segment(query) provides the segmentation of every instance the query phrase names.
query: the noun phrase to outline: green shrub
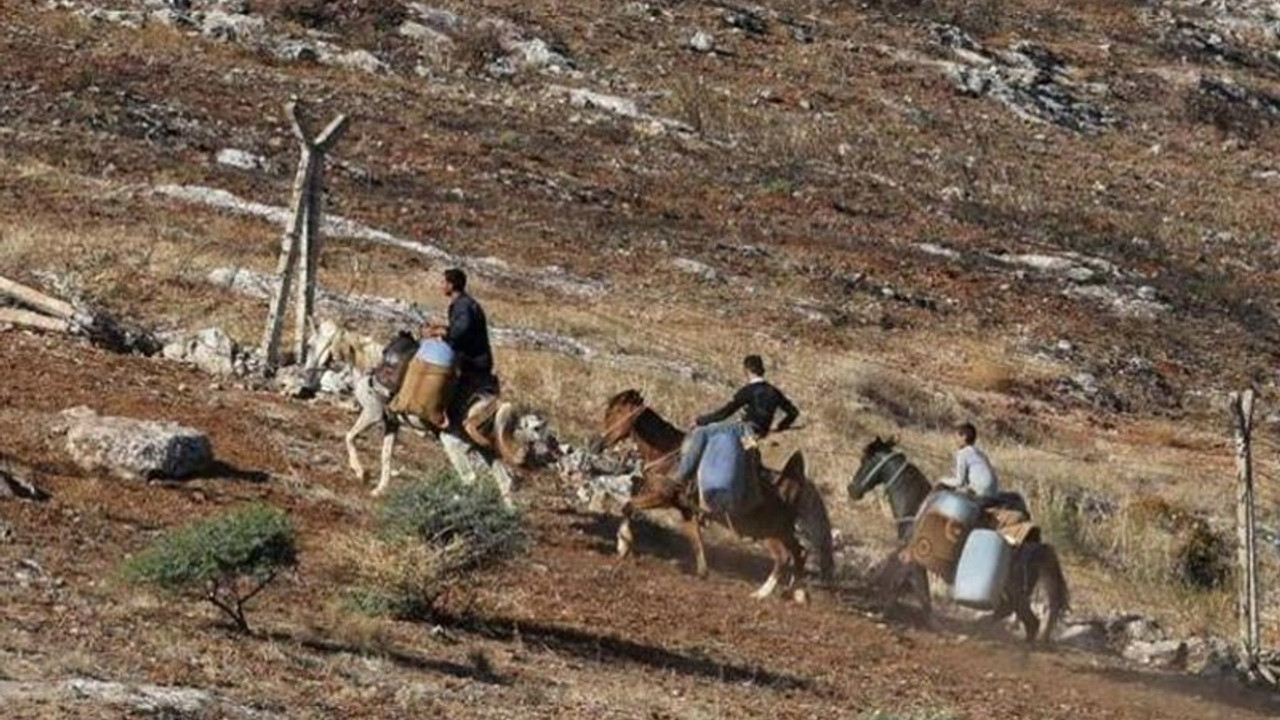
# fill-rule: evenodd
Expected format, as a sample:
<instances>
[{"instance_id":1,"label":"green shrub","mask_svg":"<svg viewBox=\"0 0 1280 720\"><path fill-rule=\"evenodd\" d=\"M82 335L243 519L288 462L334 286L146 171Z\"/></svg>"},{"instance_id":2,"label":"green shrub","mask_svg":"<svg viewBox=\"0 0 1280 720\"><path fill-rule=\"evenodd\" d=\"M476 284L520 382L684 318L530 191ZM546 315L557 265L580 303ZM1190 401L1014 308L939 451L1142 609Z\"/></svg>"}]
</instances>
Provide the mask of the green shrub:
<instances>
[{"instance_id":1,"label":"green shrub","mask_svg":"<svg viewBox=\"0 0 1280 720\"><path fill-rule=\"evenodd\" d=\"M173 594L199 597L211 603L228 616L242 632L249 632L245 611L246 605L285 570L296 565L296 551L293 534L288 518L281 510L262 504L255 504L238 510L187 525L168 534L142 553L127 561L122 569L125 579L135 584L149 585Z\"/></svg>"},{"instance_id":2,"label":"green shrub","mask_svg":"<svg viewBox=\"0 0 1280 720\"><path fill-rule=\"evenodd\" d=\"M349 537L337 548L357 585L348 597L359 610L409 619L430 619L440 598L469 574L491 568L526 549L528 540L522 516L505 505L499 492L491 483L463 484L454 474L445 472L427 480L397 488L388 497L378 513L379 527L377 535Z\"/></svg>"}]
</instances>

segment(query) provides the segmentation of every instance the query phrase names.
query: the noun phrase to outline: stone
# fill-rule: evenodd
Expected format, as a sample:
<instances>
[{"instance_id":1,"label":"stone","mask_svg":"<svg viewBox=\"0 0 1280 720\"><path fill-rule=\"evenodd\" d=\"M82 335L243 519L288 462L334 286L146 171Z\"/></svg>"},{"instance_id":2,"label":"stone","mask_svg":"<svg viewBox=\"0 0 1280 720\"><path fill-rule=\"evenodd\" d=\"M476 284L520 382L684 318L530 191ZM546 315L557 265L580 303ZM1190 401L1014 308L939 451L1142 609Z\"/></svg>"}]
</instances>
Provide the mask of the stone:
<instances>
[{"instance_id":1,"label":"stone","mask_svg":"<svg viewBox=\"0 0 1280 720\"><path fill-rule=\"evenodd\" d=\"M514 65L520 69L567 68L572 66L571 61L564 55L554 50L544 41L538 38L511 43L508 52L514 60Z\"/></svg>"},{"instance_id":2,"label":"stone","mask_svg":"<svg viewBox=\"0 0 1280 720\"><path fill-rule=\"evenodd\" d=\"M1082 266L1069 268L1064 275L1073 282L1081 284L1090 283L1098 281L1099 277L1097 272L1090 268Z\"/></svg>"},{"instance_id":3,"label":"stone","mask_svg":"<svg viewBox=\"0 0 1280 720\"><path fill-rule=\"evenodd\" d=\"M1095 651L1101 651L1106 649L1108 645L1108 636L1104 624L1097 622L1088 622L1076 624L1069 624L1063 628L1055 641L1060 644Z\"/></svg>"},{"instance_id":4,"label":"stone","mask_svg":"<svg viewBox=\"0 0 1280 720\"><path fill-rule=\"evenodd\" d=\"M676 258L671 260L671 264L675 269L688 274L696 276L708 282L714 282L720 280L720 273L707 264L692 259L684 258Z\"/></svg>"},{"instance_id":5,"label":"stone","mask_svg":"<svg viewBox=\"0 0 1280 720\"><path fill-rule=\"evenodd\" d=\"M236 344L219 328L214 327L201 330L187 343L183 359L207 373L217 375L234 375L234 364L236 353Z\"/></svg>"},{"instance_id":6,"label":"stone","mask_svg":"<svg viewBox=\"0 0 1280 720\"><path fill-rule=\"evenodd\" d=\"M340 370L326 370L320 375L319 390L324 393L336 395L348 395L353 391L354 381L354 374L350 368L344 368Z\"/></svg>"},{"instance_id":7,"label":"stone","mask_svg":"<svg viewBox=\"0 0 1280 720\"><path fill-rule=\"evenodd\" d=\"M715 50L716 46L714 37L705 31L699 30L690 38L689 45L695 51L703 53L710 53Z\"/></svg>"},{"instance_id":8,"label":"stone","mask_svg":"<svg viewBox=\"0 0 1280 720\"><path fill-rule=\"evenodd\" d=\"M1183 669L1187 666L1188 648L1186 641L1176 640L1164 640L1154 642L1136 641L1129 643L1122 652L1124 658L1150 666L1171 669Z\"/></svg>"},{"instance_id":9,"label":"stone","mask_svg":"<svg viewBox=\"0 0 1280 720\"><path fill-rule=\"evenodd\" d=\"M1138 288L1135 295L1141 300L1150 302L1154 302L1158 300L1158 291L1153 286L1145 285Z\"/></svg>"},{"instance_id":10,"label":"stone","mask_svg":"<svg viewBox=\"0 0 1280 720\"><path fill-rule=\"evenodd\" d=\"M200 26L203 34L212 38L228 42L245 42L260 38L267 32L264 18L240 13L231 13L220 10L213 10L203 14Z\"/></svg>"},{"instance_id":11,"label":"stone","mask_svg":"<svg viewBox=\"0 0 1280 720\"><path fill-rule=\"evenodd\" d=\"M215 162L220 165L226 166L249 171L260 171L266 169L266 159L262 156L238 149L227 148L219 151L215 157Z\"/></svg>"},{"instance_id":12,"label":"stone","mask_svg":"<svg viewBox=\"0 0 1280 720\"><path fill-rule=\"evenodd\" d=\"M67 421L66 450L76 464L87 471L106 471L116 477L124 479L176 479L190 476L207 467L213 460L212 444L206 434L198 430L171 422L151 421L111 416L101 416L89 408L81 407L62 412Z\"/></svg>"},{"instance_id":13,"label":"stone","mask_svg":"<svg viewBox=\"0 0 1280 720\"><path fill-rule=\"evenodd\" d=\"M385 73L388 69L387 64L368 50L360 49L322 57L321 61L328 64L373 74Z\"/></svg>"}]
</instances>

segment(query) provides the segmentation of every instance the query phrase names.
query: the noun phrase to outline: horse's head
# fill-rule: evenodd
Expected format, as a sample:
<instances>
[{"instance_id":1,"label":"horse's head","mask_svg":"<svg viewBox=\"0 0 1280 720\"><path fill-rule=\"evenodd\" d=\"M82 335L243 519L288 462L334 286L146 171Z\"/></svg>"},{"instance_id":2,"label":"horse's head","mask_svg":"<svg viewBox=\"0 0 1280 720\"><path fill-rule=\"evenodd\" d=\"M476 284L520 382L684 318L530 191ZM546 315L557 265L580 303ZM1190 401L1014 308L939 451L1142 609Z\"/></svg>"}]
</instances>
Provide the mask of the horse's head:
<instances>
[{"instance_id":1,"label":"horse's head","mask_svg":"<svg viewBox=\"0 0 1280 720\"><path fill-rule=\"evenodd\" d=\"M630 389L613 396L607 403L604 414L601 434L593 438L589 445L589 450L594 453L602 452L616 444L631 434L636 420L645 408L644 398L638 390Z\"/></svg>"},{"instance_id":2,"label":"horse's head","mask_svg":"<svg viewBox=\"0 0 1280 720\"><path fill-rule=\"evenodd\" d=\"M892 437L884 439L877 436L864 447L859 467L847 488L849 496L852 501L858 501L876 486L885 481L885 474L879 471L885 459L896 451L896 439Z\"/></svg>"}]
</instances>

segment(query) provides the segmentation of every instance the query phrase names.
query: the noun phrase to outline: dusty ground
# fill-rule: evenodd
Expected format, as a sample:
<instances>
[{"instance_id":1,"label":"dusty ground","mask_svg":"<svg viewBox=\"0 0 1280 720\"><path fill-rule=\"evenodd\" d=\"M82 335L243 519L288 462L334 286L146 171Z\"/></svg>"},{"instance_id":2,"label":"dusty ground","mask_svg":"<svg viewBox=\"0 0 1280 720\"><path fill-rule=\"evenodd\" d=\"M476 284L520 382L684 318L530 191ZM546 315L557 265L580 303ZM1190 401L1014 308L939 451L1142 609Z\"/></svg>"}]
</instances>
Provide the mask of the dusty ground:
<instances>
[{"instance_id":1,"label":"dusty ground","mask_svg":"<svg viewBox=\"0 0 1280 720\"><path fill-rule=\"evenodd\" d=\"M499 358L510 393L549 410L559 431L576 440L593 427L608 393L639 386L662 412L682 423L723 396L744 352L764 352L774 376L805 410L806 429L779 442L804 449L843 535L875 546L889 533L874 503L850 508L842 492L863 441L893 431L933 476L947 467L949 421L976 416L1009 486L1086 489L1124 505L1158 496L1229 527L1231 460L1221 418L1222 392L1255 383L1272 413L1277 349L1276 147L1280 107L1272 37L1180 3L902 2L768 1L763 34L728 26L723 2L440 2L467 18L499 17L573 58L573 70L495 77L483 68L494 48L480 34L439 55L396 33L407 5L289 0L250 3L272 34L371 50L388 65L381 73L278 58L260 46L148 21L137 28L80 14L87 8L139 9L135 0L49 6L43 2L6 2L0 21L0 273L81 295L128 318L166 330L221 325L242 342L256 342L263 305L209 286L204 277L216 267L274 268L280 231L270 223L154 194L159 184L209 185L270 206L286 204L296 153L280 105L291 94L310 102L315 117L354 114L328 176L327 210L463 257L497 257L474 281L496 323L565 334L600 349L698 366L711 378L693 381L645 368L604 368L551 353L502 350ZM684 547L662 529L639 563L616 571L607 553L610 521L569 512L564 490L545 478L527 492L539 538L531 559L463 599L443 639L424 628L345 615L326 567L328 532L368 523L370 506L337 452L347 412L250 393L156 360L115 357L48 339L0 331L0 453L39 466L56 498L49 505L0 504L17 540L1 547L0 681L94 677L207 687L242 702L305 716L479 715L836 716L906 708L1021 717L1245 717L1275 712L1260 696L1177 677L1133 672L1097 655L1025 653L1003 641L957 639L877 624L855 585L805 608L745 601L761 570L758 551L718 538L717 566L739 569L701 584L678 571ZM148 599L109 581L117 562L162 529L251 497L266 497L295 514L306 550L299 580L268 599L257 618L267 638L240 642L209 623L204 610ZM50 427L55 413L81 403L106 412L185 421L211 432L225 466L215 476L173 486L131 485L75 472ZM935 64L961 57L938 43L937 22L957 25L988 49L1006 51L1029 39L1066 60L1073 91L1119 118L1105 130L1086 133L1020 118L993 98L959 94ZM1068 559L1078 615L1139 610L1186 634L1230 633L1235 625L1225 593L1185 594L1134 571L1156 555L1121 529ZM337 238L325 248L321 286L441 305L428 280L439 264L405 251ZM565 102L561 85L627 97L672 129ZM1068 252L1117 267L1080 281L1009 259ZM1224 50L1190 49L1169 16L1226 30ZM1206 102L1201 78L1230 78L1258 93L1253 104ZM1264 521L1273 524L1275 425L1263 424ZM248 172L214 162L224 147L261 154L266 167ZM107 708L26 706L19 716L113 715ZM411 439L404 472L418 472L436 455ZM719 52L697 54L686 46L695 28L714 34ZM17 582L15 564L29 557L49 576ZM1131 303L1140 291L1160 305L1118 310L1107 291ZM601 289L588 297L565 292L558 276ZM1280 642L1280 617L1270 614L1269 643Z\"/></svg>"},{"instance_id":2,"label":"dusty ground","mask_svg":"<svg viewBox=\"0 0 1280 720\"><path fill-rule=\"evenodd\" d=\"M3 508L17 539L0 547L4 620L0 628L0 675L13 681L77 676L211 689L225 700L294 717L404 717L438 713L451 717L846 717L873 709L947 711L962 717L1240 718L1273 716L1280 705L1239 687L1126 669L1110 659L1066 650L1030 653L1006 638L982 639L963 624L941 635L880 622L855 582L817 596L812 606L751 601L746 596L764 569L758 553L722 543L713 553L714 577L700 582L680 570L686 548L666 530L645 525L641 560L619 567L609 553L612 521L569 511L552 479L537 479L524 491L538 538L532 555L451 603L454 616L441 635L425 625L372 620L344 612L325 562L327 541L368 517L363 488L337 471L334 440L346 414L237 390L209 391L209 378L156 361L111 356L51 339L8 333L0 352L5 450L37 466L53 499L46 504L9 503ZM213 622L205 608L139 594L112 581L116 563L164 527L259 497L287 509L299 528L303 546L299 575L264 598L252 617L260 636L242 640ZM67 465L47 425L60 408L88 401L106 412L173 419L207 429L225 466L202 478L178 484L129 483L87 475ZM117 717L120 709L96 704L28 702L7 704L6 718ZM19 560L34 560L42 571L23 582L14 579ZM410 459L420 463L425 449L418 445Z\"/></svg>"}]
</instances>

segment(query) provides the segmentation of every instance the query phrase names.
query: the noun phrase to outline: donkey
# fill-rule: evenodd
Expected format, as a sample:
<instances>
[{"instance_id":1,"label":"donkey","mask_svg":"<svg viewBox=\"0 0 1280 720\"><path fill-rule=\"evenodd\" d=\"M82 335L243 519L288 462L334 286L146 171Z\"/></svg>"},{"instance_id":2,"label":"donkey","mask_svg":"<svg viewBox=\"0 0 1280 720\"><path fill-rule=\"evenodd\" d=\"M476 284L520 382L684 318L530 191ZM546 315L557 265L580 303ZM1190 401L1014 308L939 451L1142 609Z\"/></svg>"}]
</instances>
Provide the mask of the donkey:
<instances>
[{"instance_id":1,"label":"donkey","mask_svg":"<svg viewBox=\"0 0 1280 720\"><path fill-rule=\"evenodd\" d=\"M460 478L471 484L478 479L473 458L487 468L506 502L510 503L514 480L512 469L528 466L540 448L545 453L554 453L554 443L549 437L546 419L538 413L518 411L510 402L500 402L491 424L488 447L479 444L469 436L447 429L440 432L415 416L388 411L388 406L403 381L403 374L387 367L386 360L407 362L418 346L410 333L401 331L386 347L383 367L361 374L354 383L354 397L361 410L358 418L345 436L349 467L361 481L366 480L366 472L360 460L355 444L357 438L375 425L382 425L381 469L378 483L372 491L374 497L383 494L389 485L392 459L400 426L407 425L421 432L436 434L448 459Z\"/></svg>"},{"instance_id":2,"label":"donkey","mask_svg":"<svg viewBox=\"0 0 1280 720\"><path fill-rule=\"evenodd\" d=\"M633 389L619 393L608 401L604 416L604 432L591 443L593 451L601 451L631 437L645 462L639 489L622 509L623 521L617 532L617 550L620 557L628 557L635 542L630 523L637 511L665 508L676 509L682 517L694 548L697 576L705 577L708 571L701 531L701 522L710 519L727 527L740 536L763 540L774 562L770 576L752 596L761 600L774 594L789 559L792 571L786 585L803 584L806 554L797 536L797 522L812 548L817 552L821 578L828 583L834 572L831 528L826 508L818 489L806 477L802 453L794 452L780 473L762 469L758 479L761 502L743 513L708 513L701 509L694 482L677 485L666 480L679 458L685 435L646 405L640 392ZM794 596L801 603L808 597L800 588Z\"/></svg>"},{"instance_id":3,"label":"donkey","mask_svg":"<svg viewBox=\"0 0 1280 720\"><path fill-rule=\"evenodd\" d=\"M926 618L932 613L926 570L920 565L909 560L902 550L910 536L916 515L933 488L922 472L898 449L894 438L884 439L877 437L864 447L859 468L847 487L851 501L856 502L882 484L896 524L900 545L887 560L881 578L888 602L894 602L905 584L915 591ZM987 621L994 624L1014 613L1023 625L1027 642L1050 641L1057 623L1069 605L1069 592L1056 551L1048 544L1035 539L1024 542L1016 549L1001 600ZM1032 608L1031 598L1038 583L1043 583L1049 602L1043 623Z\"/></svg>"}]
</instances>

